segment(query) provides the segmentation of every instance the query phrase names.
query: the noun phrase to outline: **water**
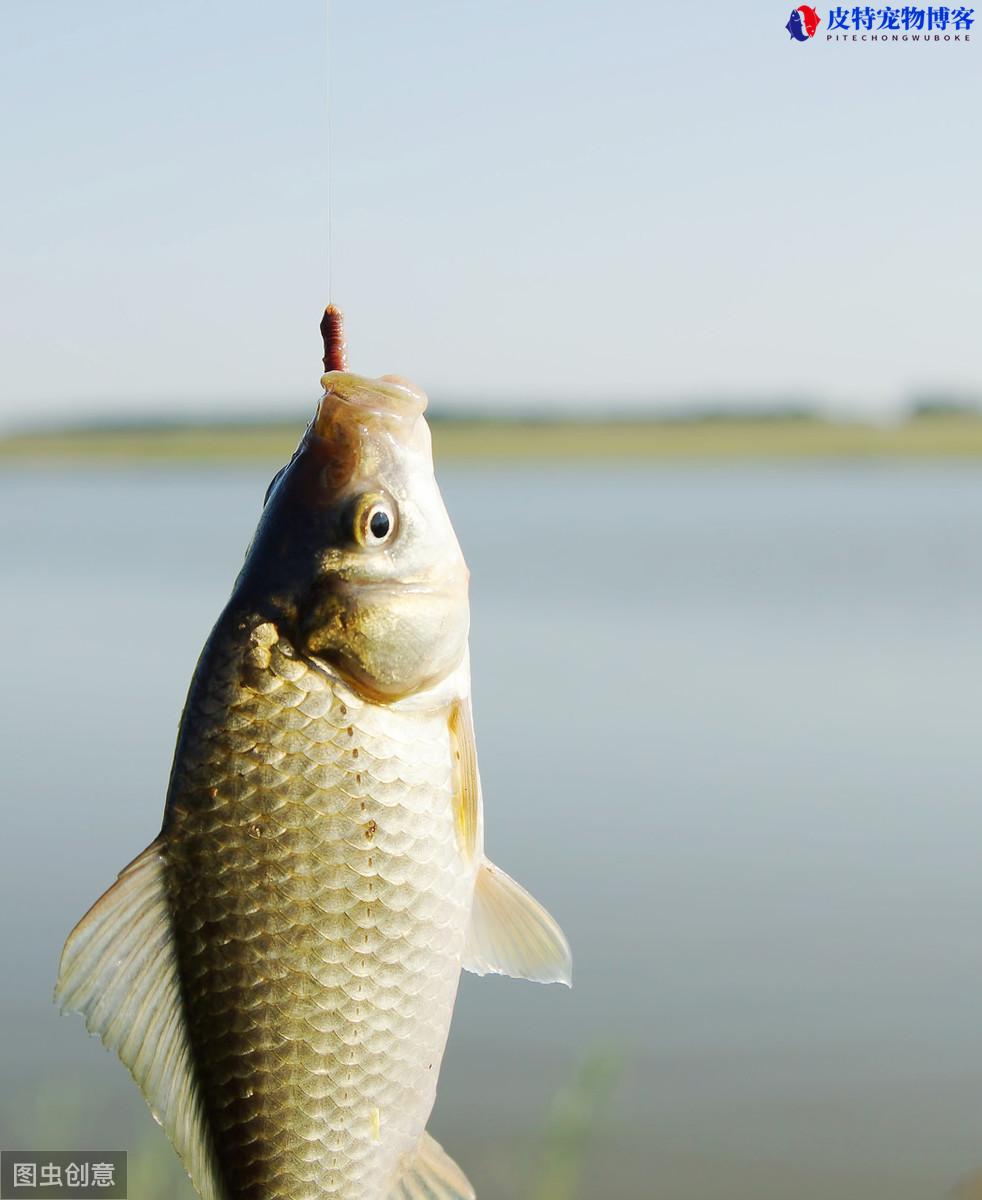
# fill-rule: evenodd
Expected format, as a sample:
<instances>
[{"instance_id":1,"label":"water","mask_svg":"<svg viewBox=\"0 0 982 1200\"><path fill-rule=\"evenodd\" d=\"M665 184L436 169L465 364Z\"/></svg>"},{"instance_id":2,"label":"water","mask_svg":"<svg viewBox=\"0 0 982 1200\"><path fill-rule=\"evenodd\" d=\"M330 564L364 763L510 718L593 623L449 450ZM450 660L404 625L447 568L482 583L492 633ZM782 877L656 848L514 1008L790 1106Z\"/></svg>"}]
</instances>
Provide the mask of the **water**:
<instances>
[{"instance_id":1,"label":"water","mask_svg":"<svg viewBox=\"0 0 982 1200\"><path fill-rule=\"evenodd\" d=\"M464 466L443 472L444 491L472 570L475 708L486 798L489 854L556 912L574 945L575 990L465 977L432 1126L488 1200L532 1196L551 1105L587 1056L613 1054L624 1068L587 1144L582 1200L807 1200L940 1197L982 1165L982 871L978 717L982 688L982 476L973 467L877 465L609 467ZM62 1141L124 1147L153 1163L131 1195L148 1200L172 1162L124 1071L49 1000L60 945L72 922L156 832L178 716L196 655L240 564L269 472L252 468L9 471L0 479L3 645L4 868L0 875L3 1144Z\"/></svg>"}]
</instances>

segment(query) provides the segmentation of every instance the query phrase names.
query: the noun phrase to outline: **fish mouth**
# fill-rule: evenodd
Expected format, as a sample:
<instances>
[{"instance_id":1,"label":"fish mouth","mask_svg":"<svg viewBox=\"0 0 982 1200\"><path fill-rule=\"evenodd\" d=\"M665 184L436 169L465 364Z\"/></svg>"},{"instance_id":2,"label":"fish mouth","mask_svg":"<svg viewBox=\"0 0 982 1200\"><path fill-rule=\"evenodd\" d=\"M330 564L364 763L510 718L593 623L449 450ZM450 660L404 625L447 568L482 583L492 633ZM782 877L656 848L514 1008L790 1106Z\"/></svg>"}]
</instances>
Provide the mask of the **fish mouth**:
<instances>
[{"instance_id":1,"label":"fish mouth","mask_svg":"<svg viewBox=\"0 0 982 1200\"><path fill-rule=\"evenodd\" d=\"M370 477L379 473L396 457L406 453L415 457L430 458L429 432L423 415L427 404L426 394L411 384L393 377L372 379L345 372L330 372L321 378L325 390L302 442L327 469L330 482L338 492L356 475Z\"/></svg>"},{"instance_id":2,"label":"fish mouth","mask_svg":"<svg viewBox=\"0 0 982 1200\"><path fill-rule=\"evenodd\" d=\"M342 412L368 423L380 421L386 424L393 422L408 422L411 427L427 407L427 396L423 391L407 381L396 376L386 376L376 379L359 376L348 372L329 372L320 379L325 392L320 402L312 427L315 434L322 437L330 437Z\"/></svg>"}]
</instances>

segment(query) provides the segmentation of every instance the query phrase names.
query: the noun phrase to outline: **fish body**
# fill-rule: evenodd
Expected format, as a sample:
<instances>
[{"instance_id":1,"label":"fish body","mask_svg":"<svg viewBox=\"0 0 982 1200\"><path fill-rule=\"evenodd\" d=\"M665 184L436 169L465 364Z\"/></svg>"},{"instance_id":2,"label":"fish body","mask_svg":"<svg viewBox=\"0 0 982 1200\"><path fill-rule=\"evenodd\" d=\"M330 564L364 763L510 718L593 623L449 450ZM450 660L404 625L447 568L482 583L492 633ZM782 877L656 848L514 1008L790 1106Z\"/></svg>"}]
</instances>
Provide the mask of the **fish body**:
<instances>
[{"instance_id":1,"label":"fish body","mask_svg":"<svg viewBox=\"0 0 982 1200\"><path fill-rule=\"evenodd\" d=\"M194 733L185 740L171 792L165 827L181 968L194 1042L225 1174L240 1195L357 1197L379 1195L399 1158L416 1147L435 1097L436 1082L457 987L477 866L462 853L454 822L448 697L439 695L423 706L375 705L305 664L270 621L235 616L210 649L204 681L189 710Z\"/></svg>"},{"instance_id":2,"label":"fish body","mask_svg":"<svg viewBox=\"0 0 982 1200\"><path fill-rule=\"evenodd\" d=\"M466 568L435 483L422 393L401 381L329 373L318 412L291 463L276 478L236 587L201 656L182 718L161 833L74 929L63 954L56 995L121 1055L168 1133L203 1200L455 1200L474 1195L462 1171L425 1132L462 968L569 982L569 947L551 916L483 856L483 816L470 710Z\"/></svg>"}]
</instances>

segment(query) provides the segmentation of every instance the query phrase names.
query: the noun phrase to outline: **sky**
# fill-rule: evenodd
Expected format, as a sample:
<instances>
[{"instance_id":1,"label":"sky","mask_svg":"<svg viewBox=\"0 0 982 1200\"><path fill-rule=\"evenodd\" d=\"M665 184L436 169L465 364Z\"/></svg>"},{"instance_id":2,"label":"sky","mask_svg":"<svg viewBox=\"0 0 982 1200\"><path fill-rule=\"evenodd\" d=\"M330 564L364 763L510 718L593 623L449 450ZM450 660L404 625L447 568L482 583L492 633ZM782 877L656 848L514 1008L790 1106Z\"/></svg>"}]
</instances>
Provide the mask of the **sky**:
<instances>
[{"instance_id":1,"label":"sky","mask_svg":"<svg viewBox=\"0 0 982 1200\"><path fill-rule=\"evenodd\" d=\"M408 3L332 0L330 42L333 148L329 162L326 5L322 0L172 0L0 1L0 155L6 179L0 193L0 429L54 421L165 416L291 417L319 394L319 315L331 292L346 313L352 370L407 375L444 405L588 411L798 398L878 416L920 391L982 394L982 155L982 20L970 44L826 43L827 6L813 42L791 41L785 3L483 2Z\"/></svg>"}]
</instances>

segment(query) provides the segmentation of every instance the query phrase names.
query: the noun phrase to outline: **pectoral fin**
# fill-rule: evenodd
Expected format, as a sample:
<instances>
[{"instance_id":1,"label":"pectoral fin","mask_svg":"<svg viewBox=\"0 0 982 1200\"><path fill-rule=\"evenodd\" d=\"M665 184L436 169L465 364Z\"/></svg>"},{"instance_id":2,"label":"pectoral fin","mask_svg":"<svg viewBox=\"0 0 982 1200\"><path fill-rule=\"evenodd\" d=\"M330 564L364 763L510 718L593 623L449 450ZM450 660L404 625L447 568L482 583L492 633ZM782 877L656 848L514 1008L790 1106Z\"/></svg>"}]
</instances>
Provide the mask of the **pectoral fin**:
<instances>
[{"instance_id":1,"label":"pectoral fin","mask_svg":"<svg viewBox=\"0 0 982 1200\"><path fill-rule=\"evenodd\" d=\"M167 896L164 857L160 843L154 842L122 872L114 885L101 897L72 931L63 950L55 994L63 1012L77 1011L83 1015L87 1029L115 1051L132 1075L181 1158L202 1200L223 1200L187 1038Z\"/></svg>"},{"instance_id":2,"label":"pectoral fin","mask_svg":"<svg viewBox=\"0 0 982 1200\"><path fill-rule=\"evenodd\" d=\"M403 1172L396 1184L389 1192L387 1200L475 1200L475 1192L460 1168L431 1136L424 1132L416 1154L406 1162Z\"/></svg>"},{"instance_id":3,"label":"pectoral fin","mask_svg":"<svg viewBox=\"0 0 982 1200\"><path fill-rule=\"evenodd\" d=\"M473 861L477 849L480 832L481 808L481 793L470 699L458 700L452 707L449 720L453 761L454 816L459 845L468 859Z\"/></svg>"},{"instance_id":4,"label":"pectoral fin","mask_svg":"<svg viewBox=\"0 0 982 1200\"><path fill-rule=\"evenodd\" d=\"M496 973L539 982L561 982L571 986L571 956L568 943L558 924L534 898L504 872L485 860L478 872L468 934L463 957L464 968L478 975Z\"/></svg>"}]
</instances>

